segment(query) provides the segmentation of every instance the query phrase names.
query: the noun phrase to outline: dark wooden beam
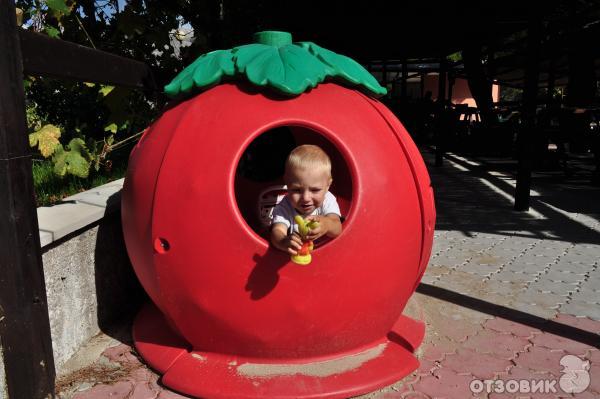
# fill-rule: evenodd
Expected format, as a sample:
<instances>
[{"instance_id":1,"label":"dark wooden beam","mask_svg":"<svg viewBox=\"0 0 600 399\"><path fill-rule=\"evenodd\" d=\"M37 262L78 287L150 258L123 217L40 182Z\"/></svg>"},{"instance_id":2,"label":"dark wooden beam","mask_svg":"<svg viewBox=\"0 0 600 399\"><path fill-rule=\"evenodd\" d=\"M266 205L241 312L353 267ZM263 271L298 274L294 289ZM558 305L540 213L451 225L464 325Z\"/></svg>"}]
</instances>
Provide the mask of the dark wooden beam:
<instances>
[{"instance_id":1,"label":"dark wooden beam","mask_svg":"<svg viewBox=\"0 0 600 399\"><path fill-rule=\"evenodd\" d=\"M525 211L529 210L530 204L530 196L531 180L533 157L533 148L536 120L537 93L538 89L541 29L542 30L541 22L534 16L532 16L529 23L527 37L527 63L525 69L525 79L522 109L522 123L517 135L518 166L515 195L515 200L514 209L518 211Z\"/></svg>"},{"instance_id":2,"label":"dark wooden beam","mask_svg":"<svg viewBox=\"0 0 600 399\"><path fill-rule=\"evenodd\" d=\"M55 373L38 228L33 188L32 169L26 127L22 61L15 15L15 3L11 0L0 0L0 46L2 53L0 60L0 243L0 331L8 395L10 399L39 399L54 398L54 385Z\"/></svg>"},{"instance_id":3,"label":"dark wooden beam","mask_svg":"<svg viewBox=\"0 0 600 399\"><path fill-rule=\"evenodd\" d=\"M66 41L52 38L23 29L18 29L23 60L23 68L26 75L37 75L74 80L107 84L144 89L149 92L157 90L149 66L144 63Z\"/></svg>"}]
</instances>

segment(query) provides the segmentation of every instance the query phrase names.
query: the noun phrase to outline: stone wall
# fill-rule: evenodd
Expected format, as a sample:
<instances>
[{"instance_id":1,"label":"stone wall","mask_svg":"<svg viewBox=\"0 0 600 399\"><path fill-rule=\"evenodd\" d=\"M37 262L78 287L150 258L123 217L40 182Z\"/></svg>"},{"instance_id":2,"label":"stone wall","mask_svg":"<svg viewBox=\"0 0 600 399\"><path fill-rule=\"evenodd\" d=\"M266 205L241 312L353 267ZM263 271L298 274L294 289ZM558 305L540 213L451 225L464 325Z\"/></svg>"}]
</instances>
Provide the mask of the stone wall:
<instances>
[{"instance_id":1,"label":"stone wall","mask_svg":"<svg viewBox=\"0 0 600 399\"><path fill-rule=\"evenodd\" d=\"M113 325L131 321L144 296L143 290L137 281L126 252L120 220L120 193L123 179L68 198L61 204L51 207L38 208L38 219L42 244L42 253L56 374L61 375L66 361L93 337L101 332L108 333Z\"/></svg>"},{"instance_id":2,"label":"stone wall","mask_svg":"<svg viewBox=\"0 0 600 399\"><path fill-rule=\"evenodd\" d=\"M121 231L120 214L117 212L53 245L42 254L55 364L58 376L60 375L62 366L78 349L101 331L106 332L114 324L132 317L140 302L141 293L127 256Z\"/></svg>"}]
</instances>

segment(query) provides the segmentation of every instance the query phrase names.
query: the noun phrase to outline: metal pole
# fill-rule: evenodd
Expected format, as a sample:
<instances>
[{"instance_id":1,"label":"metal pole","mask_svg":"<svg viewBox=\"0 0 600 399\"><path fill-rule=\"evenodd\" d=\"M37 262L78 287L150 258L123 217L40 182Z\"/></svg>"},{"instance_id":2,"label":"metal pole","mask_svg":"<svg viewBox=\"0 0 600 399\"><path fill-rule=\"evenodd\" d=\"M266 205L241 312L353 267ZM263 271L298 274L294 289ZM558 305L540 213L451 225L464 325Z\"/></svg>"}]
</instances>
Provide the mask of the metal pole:
<instances>
[{"instance_id":1,"label":"metal pole","mask_svg":"<svg viewBox=\"0 0 600 399\"><path fill-rule=\"evenodd\" d=\"M536 124L536 113L537 97L539 74L539 61L541 30L541 22L535 17L531 15L528 25L527 48L527 61L525 73L525 80L522 109L523 121L521 128L519 130L517 139L518 147L518 166L514 209L518 211L529 211L533 150L534 137Z\"/></svg>"}]
</instances>

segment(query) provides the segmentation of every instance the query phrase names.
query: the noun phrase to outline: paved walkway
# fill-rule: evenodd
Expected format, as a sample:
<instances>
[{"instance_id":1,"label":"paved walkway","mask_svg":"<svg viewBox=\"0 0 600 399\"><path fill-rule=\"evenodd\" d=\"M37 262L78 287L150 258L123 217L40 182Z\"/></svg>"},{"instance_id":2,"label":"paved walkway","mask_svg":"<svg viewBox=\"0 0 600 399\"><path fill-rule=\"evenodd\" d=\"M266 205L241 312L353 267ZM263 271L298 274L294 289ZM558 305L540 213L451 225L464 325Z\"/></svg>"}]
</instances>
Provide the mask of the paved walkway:
<instances>
[{"instance_id":1,"label":"paved walkway","mask_svg":"<svg viewBox=\"0 0 600 399\"><path fill-rule=\"evenodd\" d=\"M569 398L600 398L600 214L600 189L587 185L587 172L576 173L567 180L551 172L535 174L531 211L523 214L512 211L513 176L507 172L506 160L475 160L449 154L444 168L432 168L432 156L425 150L424 155L429 168L435 190L438 215L434 246L430 263L421 285L410 304L423 313L428 326L426 339L420 350L421 366L414 374L391 386L363 397L368 398ZM142 365L125 337L106 350L95 364L62 381L60 387L61 397L81 399L108 398L162 399L183 397L160 386L157 376ZM584 392L573 395L560 390L569 374L562 372L561 359L571 368L587 364L588 373L572 374L585 383L589 374L591 382ZM537 388L535 393L525 393L527 386ZM515 393L515 382L523 384ZM541 380L545 392L539 392ZM498 380L493 385L484 380Z\"/></svg>"}]
</instances>

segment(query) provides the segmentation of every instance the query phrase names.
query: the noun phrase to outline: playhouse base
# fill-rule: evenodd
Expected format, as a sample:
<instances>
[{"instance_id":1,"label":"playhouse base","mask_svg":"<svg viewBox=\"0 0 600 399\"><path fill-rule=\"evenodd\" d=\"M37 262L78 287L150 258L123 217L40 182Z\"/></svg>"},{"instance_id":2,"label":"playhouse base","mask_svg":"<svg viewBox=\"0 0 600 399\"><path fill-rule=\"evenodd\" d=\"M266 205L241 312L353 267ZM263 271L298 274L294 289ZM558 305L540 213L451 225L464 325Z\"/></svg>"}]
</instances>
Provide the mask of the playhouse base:
<instances>
[{"instance_id":1,"label":"playhouse base","mask_svg":"<svg viewBox=\"0 0 600 399\"><path fill-rule=\"evenodd\" d=\"M188 344L171 331L159 310L153 304L148 304L138 314L133 327L133 337L137 351L151 367L163 375L162 382L166 387L194 397L219 398L345 398L370 392L395 382L408 375L418 367L419 363L413 353L423 340L425 328L424 323L401 315L390 333L370 347L361 349L354 353L345 353L323 359L302 359L275 363L270 359L251 359L237 356L191 351Z\"/></svg>"}]
</instances>

